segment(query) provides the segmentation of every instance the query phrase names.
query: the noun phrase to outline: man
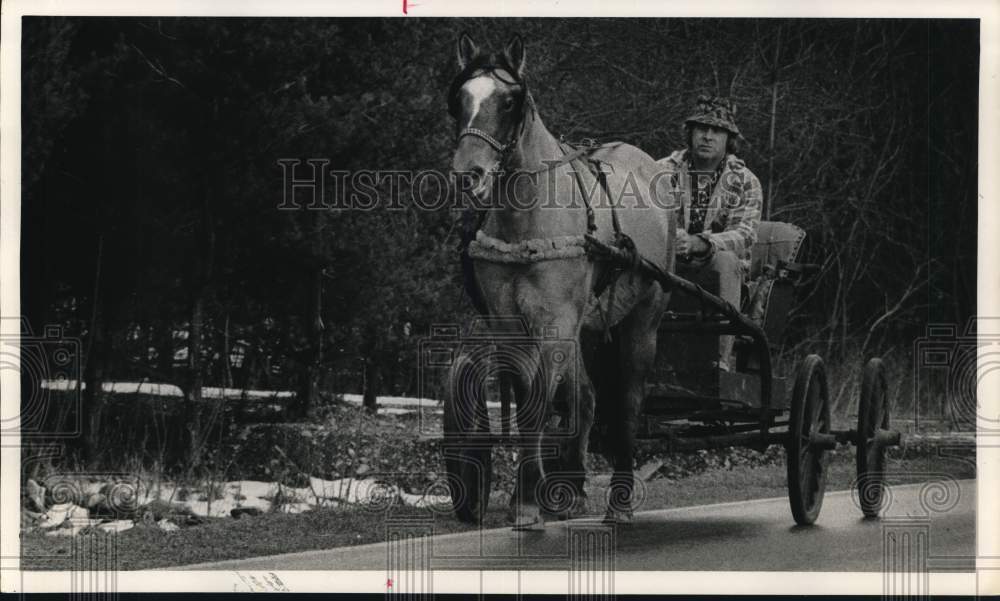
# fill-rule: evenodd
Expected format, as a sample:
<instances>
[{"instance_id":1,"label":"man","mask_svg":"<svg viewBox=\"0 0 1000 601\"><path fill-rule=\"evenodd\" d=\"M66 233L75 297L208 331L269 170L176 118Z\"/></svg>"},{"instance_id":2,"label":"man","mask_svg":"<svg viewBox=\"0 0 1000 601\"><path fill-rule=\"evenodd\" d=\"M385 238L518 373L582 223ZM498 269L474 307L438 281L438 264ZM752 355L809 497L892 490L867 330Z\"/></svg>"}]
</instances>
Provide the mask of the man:
<instances>
[{"instance_id":1,"label":"man","mask_svg":"<svg viewBox=\"0 0 1000 601\"><path fill-rule=\"evenodd\" d=\"M718 274L718 295L739 309L742 285L749 270L751 249L756 240L762 205L762 190L758 179L736 155L743 139L734 120L735 109L727 98L699 96L695 112L683 123L688 148L677 151L657 162L672 173L670 180L679 208L676 249L679 275L698 282L713 274ZM728 371L733 335L720 336L718 367Z\"/></svg>"}]
</instances>

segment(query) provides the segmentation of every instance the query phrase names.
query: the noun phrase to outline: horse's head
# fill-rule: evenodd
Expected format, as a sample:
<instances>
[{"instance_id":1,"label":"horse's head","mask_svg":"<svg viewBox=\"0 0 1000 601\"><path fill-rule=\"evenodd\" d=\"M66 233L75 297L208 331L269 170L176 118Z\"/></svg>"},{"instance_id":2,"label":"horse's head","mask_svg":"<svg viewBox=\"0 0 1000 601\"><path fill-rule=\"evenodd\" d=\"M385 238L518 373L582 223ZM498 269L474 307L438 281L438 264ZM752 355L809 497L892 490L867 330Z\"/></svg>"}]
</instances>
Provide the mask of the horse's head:
<instances>
[{"instance_id":1,"label":"horse's head","mask_svg":"<svg viewBox=\"0 0 1000 601\"><path fill-rule=\"evenodd\" d=\"M515 36L501 54L484 54L467 34L463 34L458 41L457 54L461 70L452 83L449 95L449 111L456 121L458 141L452 165L453 170L472 178L470 189L481 200L489 199L495 172L507 166L515 152L525 121L530 100L524 76L524 47L520 36Z\"/></svg>"}]
</instances>

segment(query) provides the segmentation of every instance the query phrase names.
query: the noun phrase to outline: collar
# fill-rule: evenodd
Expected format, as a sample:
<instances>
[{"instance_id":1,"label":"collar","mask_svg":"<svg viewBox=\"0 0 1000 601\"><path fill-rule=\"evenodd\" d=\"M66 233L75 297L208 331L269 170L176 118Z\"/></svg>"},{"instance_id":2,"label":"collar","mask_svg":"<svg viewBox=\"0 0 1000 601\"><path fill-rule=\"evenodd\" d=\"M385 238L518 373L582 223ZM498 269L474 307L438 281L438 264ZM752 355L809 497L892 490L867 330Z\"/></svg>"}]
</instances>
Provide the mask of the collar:
<instances>
[{"instance_id":1,"label":"collar","mask_svg":"<svg viewBox=\"0 0 1000 601\"><path fill-rule=\"evenodd\" d=\"M681 149L671 153L665 160L686 171L688 163L687 159L689 150L685 149ZM725 165L723 171L736 171L745 168L745 162L734 154L727 154L722 161Z\"/></svg>"}]
</instances>

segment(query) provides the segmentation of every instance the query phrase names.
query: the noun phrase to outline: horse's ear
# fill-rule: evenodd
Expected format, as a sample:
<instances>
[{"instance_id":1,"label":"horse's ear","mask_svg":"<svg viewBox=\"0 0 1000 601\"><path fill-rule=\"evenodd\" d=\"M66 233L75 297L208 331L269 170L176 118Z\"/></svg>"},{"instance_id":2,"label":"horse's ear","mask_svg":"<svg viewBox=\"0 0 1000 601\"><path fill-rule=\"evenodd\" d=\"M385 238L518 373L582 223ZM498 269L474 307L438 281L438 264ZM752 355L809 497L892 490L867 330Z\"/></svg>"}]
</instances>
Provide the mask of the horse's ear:
<instances>
[{"instance_id":1,"label":"horse's ear","mask_svg":"<svg viewBox=\"0 0 1000 601\"><path fill-rule=\"evenodd\" d=\"M457 49L457 58L460 69L465 69L467 65L479 55L479 49L477 45L467 33L463 32L458 40Z\"/></svg>"},{"instance_id":2,"label":"horse's ear","mask_svg":"<svg viewBox=\"0 0 1000 601\"><path fill-rule=\"evenodd\" d=\"M504 51L505 56L511 65L515 70L518 78L523 78L524 72L525 51L523 41L519 34L515 34L513 38L508 43Z\"/></svg>"}]
</instances>

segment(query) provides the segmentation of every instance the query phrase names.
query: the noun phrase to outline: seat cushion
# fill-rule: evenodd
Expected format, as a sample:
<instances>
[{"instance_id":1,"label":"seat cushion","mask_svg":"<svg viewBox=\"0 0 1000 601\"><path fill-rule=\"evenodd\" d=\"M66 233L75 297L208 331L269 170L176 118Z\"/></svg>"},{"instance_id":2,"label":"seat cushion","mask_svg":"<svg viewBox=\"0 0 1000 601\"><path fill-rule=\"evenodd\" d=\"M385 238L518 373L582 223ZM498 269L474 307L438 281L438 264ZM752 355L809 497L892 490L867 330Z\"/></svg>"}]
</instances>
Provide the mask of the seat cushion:
<instances>
[{"instance_id":1,"label":"seat cushion","mask_svg":"<svg viewBox=\"0 0 1000 601\"><path fill-rule=\"evenodd\" d=\"M749 279L753 281L763 274L766 266L774 266L778 261L793 262L796 258L805 235L805 231L795 225L783 222L771 221L761 221L758 226L757 233L757 240L751 251L751 261Z\"/></svg>"}]
</instances>

